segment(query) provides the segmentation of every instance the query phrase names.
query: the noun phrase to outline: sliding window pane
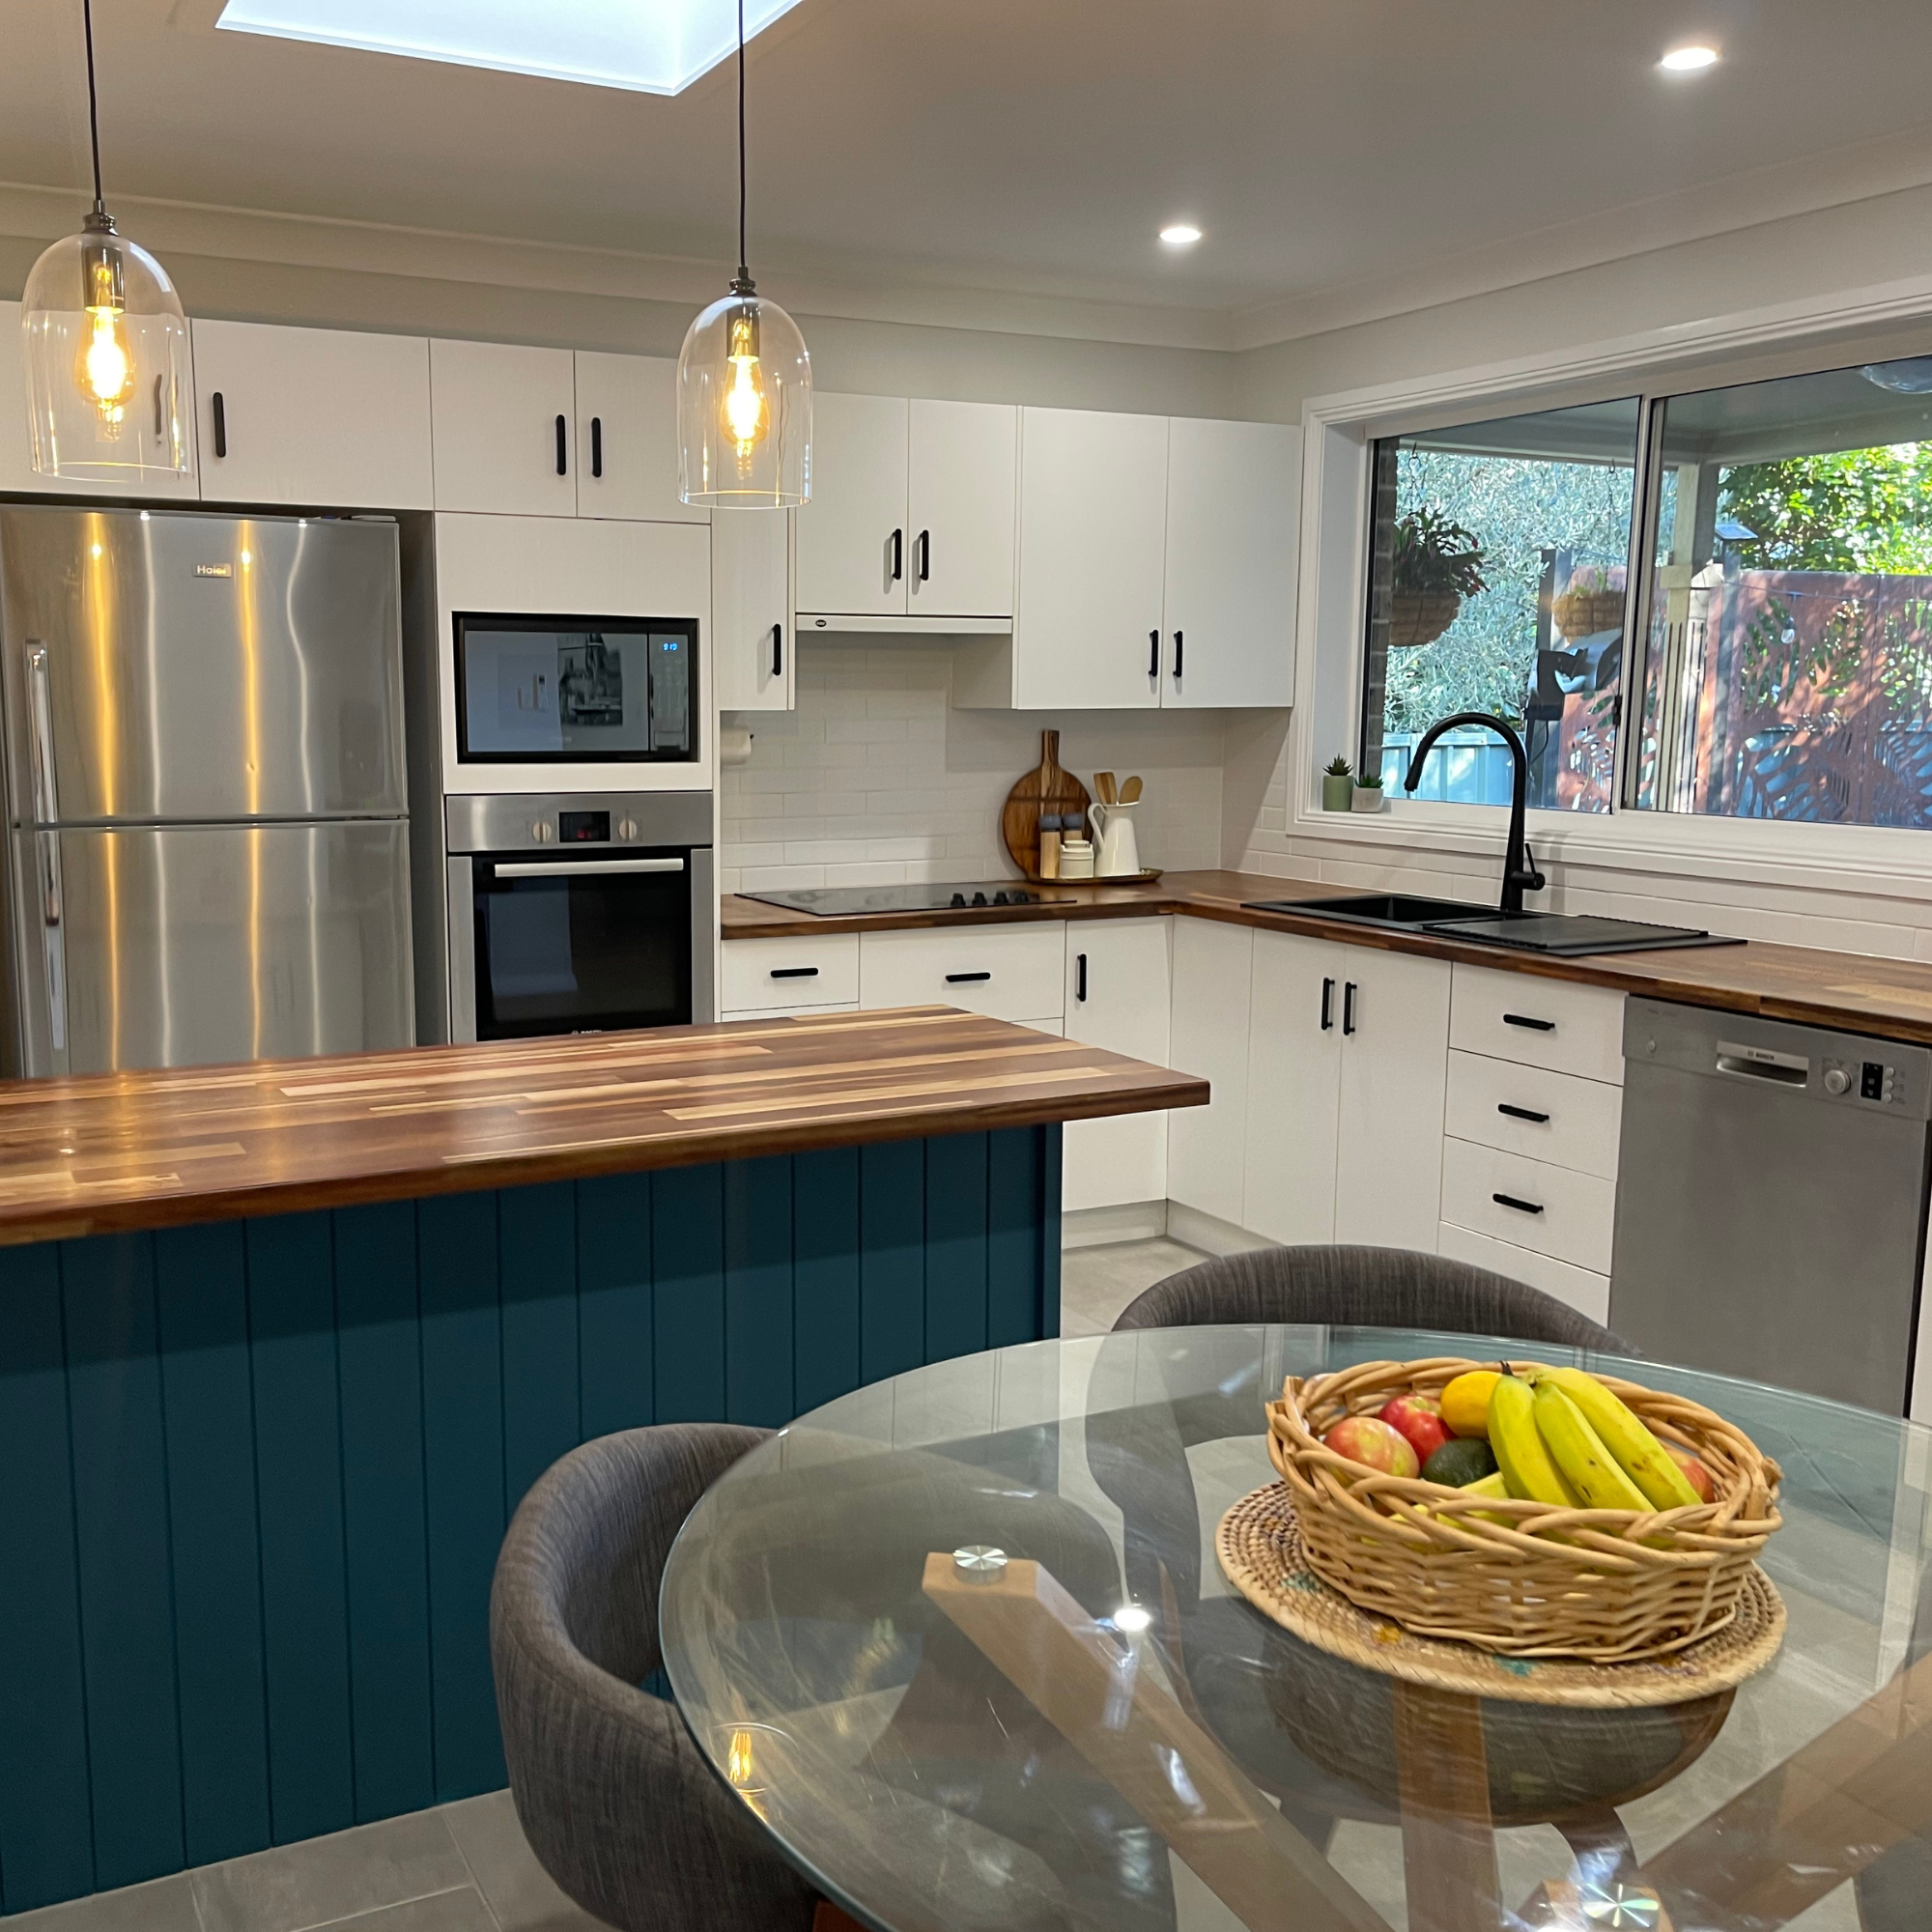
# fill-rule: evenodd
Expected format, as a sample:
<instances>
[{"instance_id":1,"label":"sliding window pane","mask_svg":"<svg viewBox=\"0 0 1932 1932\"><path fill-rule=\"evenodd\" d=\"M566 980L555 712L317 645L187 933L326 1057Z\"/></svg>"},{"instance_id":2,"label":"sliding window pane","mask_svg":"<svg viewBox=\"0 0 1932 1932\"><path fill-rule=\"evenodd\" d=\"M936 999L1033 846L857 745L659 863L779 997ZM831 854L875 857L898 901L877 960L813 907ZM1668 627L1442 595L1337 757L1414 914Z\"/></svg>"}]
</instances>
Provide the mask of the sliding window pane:
<instances>
[{"instance_id":1,"label":"sliding window pane","mask_svg":"<svg viewBox=\"0 0 1932 1932\"><path fill-rule=\"evenodd\" d=\"M1634 398L1563 410L1533 412L1379 441L1375 448L1375 515L1360 767L1399 788L1412 746L1434 723L1464 709L1502 716L1523 734L1530 756L1530 804L1560 810L1607 812L1613 805L1639 402ZM1417 796L1465 803L1508 805L1511 754L1495 735L1478 728L1451 733L1431 759Z\"/></svg>"},{"instance_id":2,"label":"sliding window pane","mask_svg":"<svg viewBox=\"0 0 1932 1932\"><path fill-rule=\"evenodd\" d=\"M1644 725L1635 777L1637 805L1647 809L1780 820L1921 827L1932 825L1932 358L1919 358L1671 397L1657 405L1662 482L1645 671Z\"/></svg>"}]
</instances>

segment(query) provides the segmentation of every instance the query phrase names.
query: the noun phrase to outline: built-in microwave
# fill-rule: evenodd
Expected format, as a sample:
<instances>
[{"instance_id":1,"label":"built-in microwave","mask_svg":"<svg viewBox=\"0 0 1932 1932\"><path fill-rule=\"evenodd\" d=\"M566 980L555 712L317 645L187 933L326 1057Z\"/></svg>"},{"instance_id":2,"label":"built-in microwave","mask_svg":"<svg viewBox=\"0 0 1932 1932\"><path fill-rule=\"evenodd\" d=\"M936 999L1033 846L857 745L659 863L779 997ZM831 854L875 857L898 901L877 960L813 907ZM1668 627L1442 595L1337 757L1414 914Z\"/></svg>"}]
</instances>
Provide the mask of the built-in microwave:
<instances>
[{"instance_id":1,"label":"built-in microwave","mask_svg":"<svg viewBox=\"0 0 1932 1932\"><path fill-rule=\"evenodd\" d=\"M711 794L686 793L459 795L445 799L450 1038L461 1042L700 1023L716 1018L712 936L714 898Z\"/></svg>"}]
</instances>

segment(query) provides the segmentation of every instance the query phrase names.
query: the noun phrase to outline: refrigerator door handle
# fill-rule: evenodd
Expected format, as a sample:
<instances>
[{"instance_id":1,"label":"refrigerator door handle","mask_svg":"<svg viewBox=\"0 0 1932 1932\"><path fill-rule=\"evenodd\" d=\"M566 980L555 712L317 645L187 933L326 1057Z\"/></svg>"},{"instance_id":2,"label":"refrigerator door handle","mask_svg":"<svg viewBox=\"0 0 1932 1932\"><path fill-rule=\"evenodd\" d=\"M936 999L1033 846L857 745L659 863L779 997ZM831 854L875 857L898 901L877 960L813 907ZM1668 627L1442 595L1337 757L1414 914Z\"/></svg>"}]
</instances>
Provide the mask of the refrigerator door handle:
<instances>
[{"instance_id":1,"label":"refrigerator door handle","mask_svg":"<svg viewBox=\"0 0 1932 1932\"><path fill-rule=\"evenodd\" d=\"M31 757L35 818L42 824L56 823L59 817L54 761L49 677L48 653L44 644L30 643L28 657L30 684Z\"/></svg>"},{"instance_id":2,"label":"refrigerator door handle","mask_svg":"<svg viewBox=\"0 0 1932 1932\"><path fill-rule=\"evenodd\" d=\"M65 964L62 890L58 832L42 831L34 835L40 849L42 879L42 952L47 1000L50 1044L55 1053L66 1052Z\"/></svg>"}]
</instances>

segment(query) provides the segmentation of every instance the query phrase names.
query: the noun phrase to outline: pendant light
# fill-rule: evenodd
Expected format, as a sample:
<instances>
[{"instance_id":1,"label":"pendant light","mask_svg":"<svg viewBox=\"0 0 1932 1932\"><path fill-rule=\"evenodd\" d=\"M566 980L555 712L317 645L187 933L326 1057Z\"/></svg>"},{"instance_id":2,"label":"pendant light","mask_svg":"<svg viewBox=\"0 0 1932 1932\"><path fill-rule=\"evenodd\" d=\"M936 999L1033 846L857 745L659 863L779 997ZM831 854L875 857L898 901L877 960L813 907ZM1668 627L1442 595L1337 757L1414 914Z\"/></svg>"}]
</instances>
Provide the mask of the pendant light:
<instances>
[{"instance_id":1,"label":"pendant light","mask_svg":"<svg viewBox=\"0 0 1932 1932\"><path fill-rule=\"evenodd\" d=\"M784 310L757 297L746 264L746 129L744 3L738 0L739 269L728 295L708 306L693 321L679 356L678 384L681 500L703 507L796 508L810 498L811 384L810 358L800 329Z\"/></svg>"},{"instance_id":2,"label":"pendant light","mask_svg":"<svg viewBox=\"0 0 1932 1932\"><path fill-rule=\"evenodd\" d=\"M41 475L124 487L145 481L193 477L194 460L186 416L191 391L187 322L167 273L150 253L119 234L102 199L91 0L83 0L95 202L81 232L55 243L41 256L28 277L21 304L32 469Z\"/></svg>"}]
</instances>

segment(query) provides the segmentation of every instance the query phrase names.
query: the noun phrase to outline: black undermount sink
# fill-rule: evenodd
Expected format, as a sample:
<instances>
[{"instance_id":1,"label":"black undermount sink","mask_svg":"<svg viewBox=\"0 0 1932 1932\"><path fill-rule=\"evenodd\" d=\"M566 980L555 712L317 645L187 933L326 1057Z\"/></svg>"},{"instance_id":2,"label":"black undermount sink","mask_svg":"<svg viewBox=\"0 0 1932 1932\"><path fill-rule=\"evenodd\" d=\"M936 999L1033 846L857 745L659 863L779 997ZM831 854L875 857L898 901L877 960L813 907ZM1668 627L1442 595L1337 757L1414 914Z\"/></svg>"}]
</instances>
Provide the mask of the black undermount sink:
<instances>
[{"instance_id":1,"label":"black undermount sink","mask_svg":"<svg viewBox=\"0 0 1932 1932\"><path fill-rule=\"evenodd\" d=\"M1461 919L1481 919L1493 916L1494 908L1401 895L1352 895L1335 898L1270 902L1259 909L1277 910L1384 926L1408 927L1426 926Z\"/></svg>"},{"instance_id":2,"label":"black undermount sink","mask_svg":"<svg viewBox=\"0 0 1932 1932\"><path fill-rule=\"evenodd\" d=\"M1712 935L1708 931L1582 915L1563 915L1528 910L1508 913L1495 908L1399 895L1354 895L1336 898L1250 902L1244 909L1298 915L1385 929L1416 931L1489 946L1553 956L1574 956L1742 943Z\"/></svg>"}]
</instances>

